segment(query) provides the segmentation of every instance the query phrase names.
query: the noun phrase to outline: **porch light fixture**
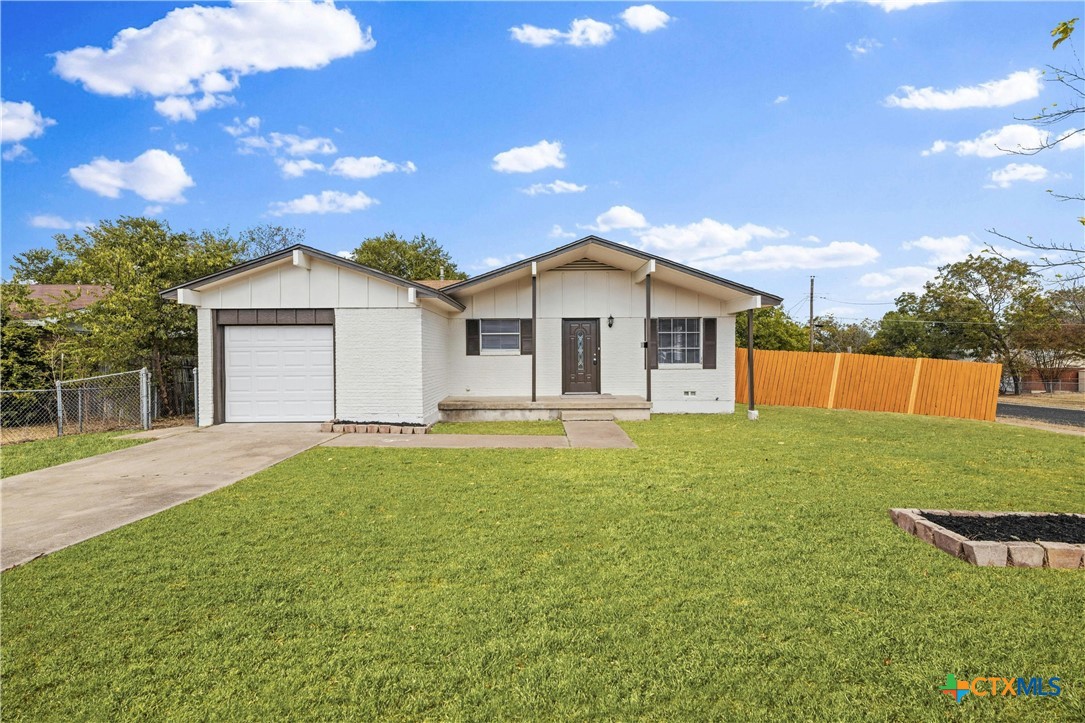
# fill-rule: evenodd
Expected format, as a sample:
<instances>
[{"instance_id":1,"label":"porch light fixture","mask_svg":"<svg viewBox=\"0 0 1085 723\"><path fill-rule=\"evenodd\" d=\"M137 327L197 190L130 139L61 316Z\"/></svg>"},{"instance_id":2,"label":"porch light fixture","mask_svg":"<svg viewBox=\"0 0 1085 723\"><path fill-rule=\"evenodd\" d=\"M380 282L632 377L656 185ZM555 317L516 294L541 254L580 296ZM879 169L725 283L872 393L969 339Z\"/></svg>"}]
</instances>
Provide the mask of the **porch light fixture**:
<instances>
[{"instance_id":1,"label":"porch light fixture","mask_svg":"<svg viewBox=\"0 0 1085 723\"><path fill-rule=\"evenodd\" d=\"M612 328L614 324L614 316L610 315L607 320L608 328Z\"/></svg>"}]
</instances>

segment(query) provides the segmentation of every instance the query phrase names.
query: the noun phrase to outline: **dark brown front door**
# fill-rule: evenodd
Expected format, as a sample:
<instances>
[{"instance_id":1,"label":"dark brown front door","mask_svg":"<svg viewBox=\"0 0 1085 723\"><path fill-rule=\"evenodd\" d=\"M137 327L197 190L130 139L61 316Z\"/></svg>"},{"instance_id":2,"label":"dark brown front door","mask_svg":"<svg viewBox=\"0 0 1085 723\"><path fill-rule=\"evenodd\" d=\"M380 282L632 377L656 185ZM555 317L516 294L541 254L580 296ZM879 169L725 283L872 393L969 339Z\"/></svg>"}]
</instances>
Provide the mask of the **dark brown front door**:
<instances>
[{"instance_id":1,"label":"dark brown front door","mask_svg":"<svg viewBox=\"0 0 1085 723\"><path fill-rule=\"evenodd\" d=\"M600 393L600 374L599 319L563 319L563 341L562 360L563 380L562 393Z\"/></svg>"}]
</instances>

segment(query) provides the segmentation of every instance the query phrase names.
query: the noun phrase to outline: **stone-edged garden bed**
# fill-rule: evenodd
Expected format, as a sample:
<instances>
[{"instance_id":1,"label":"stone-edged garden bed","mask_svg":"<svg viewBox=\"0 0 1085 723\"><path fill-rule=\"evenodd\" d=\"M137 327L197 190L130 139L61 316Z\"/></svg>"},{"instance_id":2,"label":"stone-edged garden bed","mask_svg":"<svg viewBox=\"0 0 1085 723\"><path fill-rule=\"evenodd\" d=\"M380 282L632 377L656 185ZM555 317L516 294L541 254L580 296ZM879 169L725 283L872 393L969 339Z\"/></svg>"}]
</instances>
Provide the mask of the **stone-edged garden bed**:
<instances>
[{"instance_id":1,"label":"stone-edged garden bed","mask_svg":"<svg viewBox=\"0 0 1085 723\"><path fill-rule=\"evenodd\" d=\"M1085 568L1085 515L1081 514L908 509L894 508L889 511L892 519L903 530L953 556L978 566L1072 568Z\"/></svg>"},{"instance_id":2,"label":"stone-edged garden bed","mask_svg":"<svg viewBox=\"0 0 1085 723\"><path fill-rule=\"evenodd\" d=\"M346 422L337 420L331 422L321 423L321 432L348 433L389 434L427 434L430 426L404 423L396 424L365 422Z\"/></svg>"}]
</instances>

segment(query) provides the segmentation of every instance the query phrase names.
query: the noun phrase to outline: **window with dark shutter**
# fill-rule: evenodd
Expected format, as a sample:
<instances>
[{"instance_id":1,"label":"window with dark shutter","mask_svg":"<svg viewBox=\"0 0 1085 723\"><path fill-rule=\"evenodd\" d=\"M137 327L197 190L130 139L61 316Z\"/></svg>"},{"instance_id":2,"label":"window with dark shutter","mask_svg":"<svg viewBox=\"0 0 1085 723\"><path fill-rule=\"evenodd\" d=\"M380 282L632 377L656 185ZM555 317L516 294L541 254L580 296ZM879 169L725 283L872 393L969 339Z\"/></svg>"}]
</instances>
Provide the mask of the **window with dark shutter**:
<instances>
[{"instance_id":1,"label":"window with dark shutter","mask_svg":"<svg viewBox=\"0 0 1085 723\"><path fill-rule=\"evenodd\" d=\"M520 322L520 355L529 355L533 354L534 343L533 334L533 324L531 319L522 319Z\"/></svg>"},{"instance_id":2,"label":"window with dark shutter","mask_svg":"<svg viewBox=\"0 0 1085 723\"><path fill-rule=\"evenodd\" d=\"M466 355L480 355L481 344L480 339L480 320L476 319L468 319L466 322Z\"/></svg>"},{"instance_id":3,"label":"window with dark shutter","mask_svg":"<svg viewBox=\"0 0 1085 723\"><path fill-rule=\"evenodd\" d=\"M702 365L704 369L716 369L716 354L717 322L716 318L704 318L703 323L702 356Z\"/></svg>"}]
</instances>

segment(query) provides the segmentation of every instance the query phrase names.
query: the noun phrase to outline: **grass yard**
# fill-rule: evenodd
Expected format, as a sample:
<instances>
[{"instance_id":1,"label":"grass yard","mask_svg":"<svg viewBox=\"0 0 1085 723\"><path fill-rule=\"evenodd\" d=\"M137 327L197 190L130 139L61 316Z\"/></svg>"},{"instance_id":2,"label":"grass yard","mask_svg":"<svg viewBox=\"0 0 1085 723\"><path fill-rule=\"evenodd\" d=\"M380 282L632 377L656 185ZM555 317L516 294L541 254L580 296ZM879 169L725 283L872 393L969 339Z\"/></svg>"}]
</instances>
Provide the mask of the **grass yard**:
<instances>
[{"instance_id":1,"label":"grass yard","mask_svg":"<svg viewBox=\"0 0 1085 723\"><path fill-rule=\"evenodd\" d=\"M140 444L143 440L123 440L116 438L122 434L130 434L132 430L116 432L89 433L15 444L8 444L0 447L0 477L7 477L49 467L68 462Z\"/></svg>"},{"instance_id":2,"label":"grass yard","mask_svg":"<svg viewBox=\"0 0 1085 723\"><path fill-rule=\"evenodd\" d=\"M546 421L513 421L491 422L443 422L435 424L431 429L429 433L442 434L481 434L504 435L565 435L565 430L560 420L548 420Z\"/></svg>"},{"instance_id":3,"label":"grass yard","mask_svg":"<svg viewBox=\"0 0 1085 723\"><path fill-rule=\"evenodd\" d=\"M5 720L375 719L956 720L1085 720L1085 572L971 567L898 530L886 514L889 506L1085 511L1085 463L1078 438L988 423L814 409L765 408L758 423L734 416L660 416L649 422L623 423L639 450L464 450L317 448L227 488L3 574L3 710ZM1060 697L967 697L959 705L937 691L949 672L963 679L981 676L1061 677Z\"/></svg>"}]
</instances>

